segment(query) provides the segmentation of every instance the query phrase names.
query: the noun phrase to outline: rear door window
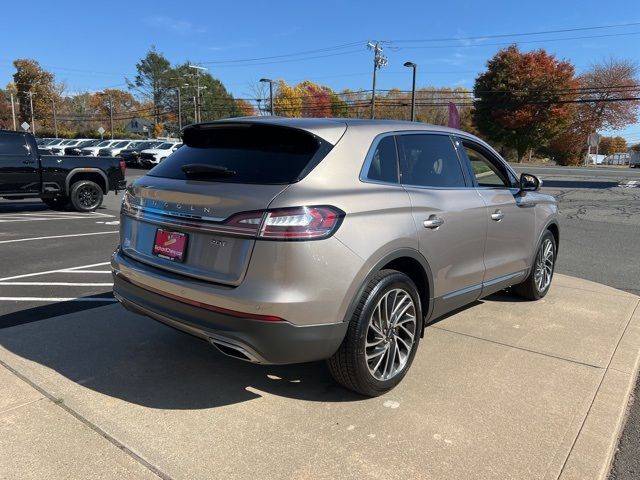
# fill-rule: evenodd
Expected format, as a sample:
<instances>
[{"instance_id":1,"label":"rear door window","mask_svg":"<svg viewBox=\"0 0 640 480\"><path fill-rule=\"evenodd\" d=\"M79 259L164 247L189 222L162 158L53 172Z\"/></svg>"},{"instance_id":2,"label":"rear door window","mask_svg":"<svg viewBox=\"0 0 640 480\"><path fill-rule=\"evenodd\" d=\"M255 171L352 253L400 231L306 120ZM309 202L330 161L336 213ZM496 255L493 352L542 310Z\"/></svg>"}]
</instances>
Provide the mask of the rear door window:
<instances>
[{"instance_id":1,"label":"rear door window","mask_svg":"<svg viewBox=\"0 0 640 480\"><path fill-rule=\"evenodd\" d=\"M203 165L221 171L225 171L224 175L205 177L197 179L211 181L256 184L287 184L300 180L329 152L331 145L308 132L292 128L278 126L253 124L247 124L228 126L223 125L185 131L184 145L149 172L149 176L179 179L188 179L182 168L186 165Z\"/></svg>"},{"instance_id":2,"label":"rear door window","mask_svg":"<svg viewBox=\"0 0 640 480\"><path fill-rule=\"evenodd\" d=\"M406 185L425 187L450 188L466 188L464 175L458 157L449 135L427 134L405 134L397 137L402 183Z\"/></svg>"},{"instance_id":3,"label":"rear door window","mask_svg":"<svg viewBox=\"0 0 640 480\"><path fill-rule=\"evenodd\" d=\"M29 155L29 154L24 135L0 132L0 155L23 156Z\"/></svg>"}]
</instances>

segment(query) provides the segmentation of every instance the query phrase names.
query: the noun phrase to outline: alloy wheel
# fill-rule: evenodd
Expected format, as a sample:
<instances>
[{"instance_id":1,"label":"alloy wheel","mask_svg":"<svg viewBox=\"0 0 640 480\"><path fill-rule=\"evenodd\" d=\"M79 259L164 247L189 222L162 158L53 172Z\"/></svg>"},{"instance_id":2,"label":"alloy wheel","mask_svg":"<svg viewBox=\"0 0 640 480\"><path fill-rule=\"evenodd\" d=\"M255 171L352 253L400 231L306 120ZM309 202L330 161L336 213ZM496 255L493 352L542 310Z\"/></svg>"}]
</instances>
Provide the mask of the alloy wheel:
<instances>
[{"instance_id":1,"label":"alloy wheel","mask_svg":"<svg viewBox=\"0 0 640 480\"><path fill-rule=\"evenodd\" d=\"M548 237L543 242L538 252L536 261L534 277L536 287L540 293L544 291L550 286L554 265L555 255L553 243Z\"/></svg>"},{"instance_id":2,"label":"alloy wheel","mask_svg":"<svg viewBox=\"0 0 640 480\"><path fill-rule=\"evenodd\" d=\"M98 192L93 187L89 185L85 185L80 188L77 193L78 198L79 202L83 207L90 208L94 207L98 201Z\"/></svg>"},{"instance_id":3,"label":"alloy wheel","mask_svg":"<svg viewBox=\"0 0 640 480\"><path fill-rule=\"evenodd\" d=\"M416 309L412 298L407 291L400 289L394 289L387 292L380 298L369 319L366 336L365 353L368 370L372 376L378 380L389 380L403 371L410 357L416 334Z\"/></svg>"}]
</instances>

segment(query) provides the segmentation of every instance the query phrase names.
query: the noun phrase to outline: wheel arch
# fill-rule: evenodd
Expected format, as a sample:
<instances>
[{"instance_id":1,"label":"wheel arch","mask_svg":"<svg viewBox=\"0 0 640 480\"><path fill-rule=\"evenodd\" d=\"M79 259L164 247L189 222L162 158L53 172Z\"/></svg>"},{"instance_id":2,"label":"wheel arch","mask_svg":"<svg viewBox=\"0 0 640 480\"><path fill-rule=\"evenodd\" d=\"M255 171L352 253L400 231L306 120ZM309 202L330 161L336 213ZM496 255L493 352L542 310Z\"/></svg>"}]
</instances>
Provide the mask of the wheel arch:
<instances>
[{"instance_id":1,"label":"wheel arch","mask_svg":"<svg viewBox=\"0 0 640 480\"><path fill-rule=\"evenodd\" d=\"M415 250L410 248L402 248L389 253L380 258L368 272L350 303L345 316L345 321L349 322L356 308L360 298L363 292L372 278L380 271L386 269L391 269L399 271L407 275L414 283L419 290L422 312L424 320L430 318L433 310L433 277L431 269L427 261L422 254Z\"/></svg>"},{"instance_id":2,"label":"wheel arch","mask_svg":"<svg viewBox=\"0 0 640 480\"><path fill-rule=\"evenodd\" d=\"M98 185L99 185L105 195L108 194L109 188L109 182L107 176L102 170L95 168L77 168L70 171L65 180L65 191L68 196L71 192L71 187L76 181L87 180L92 181Z\"/></svg>"}]
</instances>

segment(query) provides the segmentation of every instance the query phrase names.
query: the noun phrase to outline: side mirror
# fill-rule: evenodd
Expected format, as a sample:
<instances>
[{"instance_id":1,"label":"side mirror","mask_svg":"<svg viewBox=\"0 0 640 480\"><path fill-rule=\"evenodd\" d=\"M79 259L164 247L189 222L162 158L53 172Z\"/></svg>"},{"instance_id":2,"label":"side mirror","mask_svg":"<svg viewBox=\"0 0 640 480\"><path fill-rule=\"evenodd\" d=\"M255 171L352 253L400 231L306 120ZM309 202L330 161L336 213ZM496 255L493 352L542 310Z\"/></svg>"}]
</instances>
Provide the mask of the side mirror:
<instances>
[{"instance_id":1,"label":"side mirror","mask_svg":"<svg viewBox=\"0 0 640 480\"><path fill-rule=\"evenodd\" d=\"M520 177L520 191L538 191L542 185L542 181L534 175L526 173L522 173Z\"/></svg>"}]
</instances>

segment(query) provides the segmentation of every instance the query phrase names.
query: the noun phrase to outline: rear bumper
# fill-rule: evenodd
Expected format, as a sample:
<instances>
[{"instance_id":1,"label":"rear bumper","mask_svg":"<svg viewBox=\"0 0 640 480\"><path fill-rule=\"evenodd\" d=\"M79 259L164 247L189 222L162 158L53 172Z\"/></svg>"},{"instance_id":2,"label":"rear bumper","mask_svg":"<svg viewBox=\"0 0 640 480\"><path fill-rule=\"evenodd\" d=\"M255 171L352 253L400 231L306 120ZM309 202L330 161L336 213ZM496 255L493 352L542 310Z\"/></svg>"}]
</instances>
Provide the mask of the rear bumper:
<instances>
[{"instance_id":1,"label":"rear bumper","mask_svg":"<svg viewBox=\"0 0 640 480\"><path fill-rule=\"evenodd\" d=\"M145 289L124 279L116 272L114 276L114 295L128 310L147 316L175 328L206 340L215 345L222 352L238 358L256 363L273 364L301 363L326 359L332 356L341 344L348 326L346 322L306 326L296 326L288 322L264 321L240 318L193 306Z\"/></svg>"}]
</instances>

